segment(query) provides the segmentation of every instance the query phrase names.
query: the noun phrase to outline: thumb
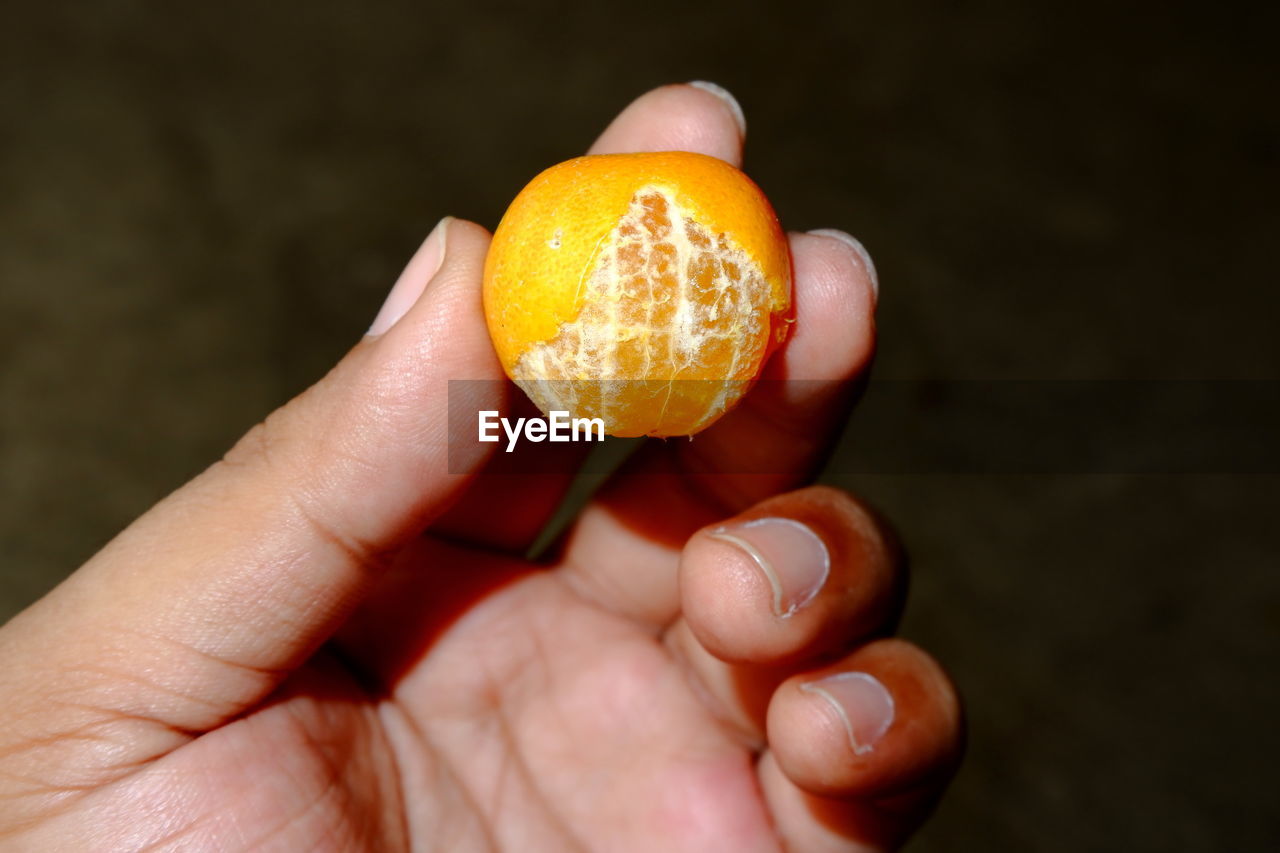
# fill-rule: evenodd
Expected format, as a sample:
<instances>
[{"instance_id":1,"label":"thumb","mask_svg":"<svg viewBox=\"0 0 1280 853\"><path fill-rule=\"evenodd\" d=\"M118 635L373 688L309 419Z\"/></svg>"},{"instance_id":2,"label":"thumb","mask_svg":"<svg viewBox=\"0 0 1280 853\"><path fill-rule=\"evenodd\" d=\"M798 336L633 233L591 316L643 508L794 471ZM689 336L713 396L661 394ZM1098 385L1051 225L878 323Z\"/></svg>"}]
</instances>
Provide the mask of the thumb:
<instances>
[{"instance_id":1,"label":"thumb","mask_svg":"<svg viewBox=\"0 0 1280 853\"><path fill-rule=\"evenodd\" d=\"M45 738L95 723L95 715L127 727L132 723L178 736L209 730L256 703L333 632L400 544L417 535L465 484L468 476L450 473L447 440L449 379L496 379L502 376L483 322L480 281L489 238L484 228L448 218L432 233L398 282L372 330L325 378L254 428L220 461L140 518L62 585L0 630L0 686L17 718L24 706ZM473 394L500 395L498 382L467 383ZM9 738L32 738L18 725L0 733L0 756ZM453 469L477 470L484 460L452 460ZM476 400L478 408L499 408L500 400Z\"/></svg>"}]
</instances>

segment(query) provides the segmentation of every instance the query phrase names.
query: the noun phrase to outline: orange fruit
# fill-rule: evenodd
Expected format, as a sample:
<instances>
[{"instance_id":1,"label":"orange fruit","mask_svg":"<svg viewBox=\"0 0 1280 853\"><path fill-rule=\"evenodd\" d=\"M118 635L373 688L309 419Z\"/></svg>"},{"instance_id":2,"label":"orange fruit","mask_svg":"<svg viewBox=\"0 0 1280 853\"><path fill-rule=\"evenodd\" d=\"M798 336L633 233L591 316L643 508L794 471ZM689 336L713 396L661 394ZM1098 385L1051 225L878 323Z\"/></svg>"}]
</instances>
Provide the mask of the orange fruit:
<instances>
[{"instance_id":1,"label":"orange fruit","mask_svg":"<svg viewBox=\"0 0 1280 853\"><path fill-rule=\"evenodd\" d=\"M786 338L791 315L791 262L786 238L765 195L744 173L716 158L686 151L584 156L553 166L535 177L513 201L496 230L485 264L483 298L488 329L504 370L546 414L562 409L573 417L602 418L607 433L620 436L692 434L707 427L738 401L759 374L770 353Z\"/></svg>"}]
</instances>

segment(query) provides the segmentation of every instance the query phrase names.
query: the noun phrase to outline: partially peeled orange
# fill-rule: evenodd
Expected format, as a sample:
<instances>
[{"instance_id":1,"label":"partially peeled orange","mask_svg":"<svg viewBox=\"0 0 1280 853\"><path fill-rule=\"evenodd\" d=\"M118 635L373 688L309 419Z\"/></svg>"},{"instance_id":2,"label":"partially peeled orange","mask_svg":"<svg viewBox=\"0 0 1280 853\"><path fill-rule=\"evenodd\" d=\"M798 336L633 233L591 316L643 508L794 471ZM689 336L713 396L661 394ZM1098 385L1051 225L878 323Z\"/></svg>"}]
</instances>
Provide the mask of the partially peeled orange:
<instances>
[{"instance_id":1,"label":"partially peeled orange","mask_svg":"<svg viewBox=\"0 0 1280 853\"><path fill-rule=\"evenodd\" d=\"M496 230L485 266L483 298L488 330L505 371L546 414L559 409L575 417L601 418L609 435L691 435L709 426L741 398L788 332L791 303L791 266L787 240L769 203L759 188L739 170L717 158L686 152L581 156L541 172L513 201Z\"/></svg>"}]
</instances>

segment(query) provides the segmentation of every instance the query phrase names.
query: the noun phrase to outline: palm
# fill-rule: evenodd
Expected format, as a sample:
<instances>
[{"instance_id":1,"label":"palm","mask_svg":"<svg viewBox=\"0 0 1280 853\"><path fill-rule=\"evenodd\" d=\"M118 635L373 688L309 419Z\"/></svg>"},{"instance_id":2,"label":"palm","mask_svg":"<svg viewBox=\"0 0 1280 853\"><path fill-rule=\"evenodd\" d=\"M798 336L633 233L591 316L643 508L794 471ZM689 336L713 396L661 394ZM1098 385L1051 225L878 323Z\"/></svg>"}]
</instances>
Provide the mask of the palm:
<instances>
[{"instance_id":1,"label":"palm","mask_svg":"<svg viewBox=\"0 0 1280 853\"><path fill-rule=\"evenodd\" d=\"M376 628L376 637L364 632L349 647L372 641L389 669L372 674L340 644L319 654L275 699L240 721L197 740L165 759L201 769L172 774L179 778L218 780L196 798L207 804L211 830L234 825L245 849L260 849L266 840L288 850L318 847L388 849L392 839L447 839L528 849L604 848L705 850L711 841L767 828L750 749L697 698L684 672L652 626L611 613L585 600L556 572L528 571L514 577L481 558L452 568L473 583L456 586L433 602L433 617L408 632L381 612L360 614L355 621ZM413 561L404 561L381 601L402 601L417 576Z\"/></svg>"}]
</instances>

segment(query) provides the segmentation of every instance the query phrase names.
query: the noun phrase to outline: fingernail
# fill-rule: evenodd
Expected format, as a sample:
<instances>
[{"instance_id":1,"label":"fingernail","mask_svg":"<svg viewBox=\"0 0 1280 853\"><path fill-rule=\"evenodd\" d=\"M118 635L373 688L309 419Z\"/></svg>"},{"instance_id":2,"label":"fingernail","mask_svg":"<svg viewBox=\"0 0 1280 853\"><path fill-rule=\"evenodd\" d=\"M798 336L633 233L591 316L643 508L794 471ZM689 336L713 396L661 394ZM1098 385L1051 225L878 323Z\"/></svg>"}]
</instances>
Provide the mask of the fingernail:
<instances>
[{"instance_id":1,"label":"fingernail","mask_svg":"<svg viewBox=\"0 0 1280 853\"><path fill-rule=\"evenodd\" d=\"M711 537L735 546L747 554L768 582L772 591L772 607L776 616L786 619L813 599L827 579L830 569L830 558L825 544L809 527L797 521L781 518L763 518L740 524L718 528L710 533Z\"/></svg>"},{"instance_id":2,"label":"fingernail","mask_svg":"<svg viewBox=\"0 0 1280 853\"><path fill-rule=\"evenodd\" d=\"M719 98L730 110L738 126L741 135L745 138L747 128L744 111L738 101L727 89L713 82L698 80L687 83L691 86L707 92Z\"/></svg>"},{"instance_id":3,"label":"fingernail","mask_svg":"<svg viewBox=\"0 0 1280 853\"><path fill-rule=\"evenodd\" d=\"M869 253L861 242L846 232L836 229L818 229L807 232L813 235L830 237L841 241L852 248L860 260L872 285L874 294L878 297L879 288L878 277L875 265Z\"/></svg>"},{"instance_id":4,"label":"fingernail","mask_svg":"<svg viewBox=\"0 0 1280 853\"><path fill-rule=\"evenodd\" d=\"M860 672L845 672L801 685L800 690L813 694L829 704L842 722L854 753L859 756L870 752L891 725L895 716L895 704L892 696L880 681L868 674Z\"/></svg>"},{"instance_id":5,"label":"fingernail","mask_svg":"<svg viewBox=\"0 0 1280 853\"><path fill-rule=\"evenodd\" d=\"M374 336L383 334L390 330L416 302L441 267L445 256L448 225L452 217L445 216L433 229L404 270L384 301L366 336Z\"/></svg>"}]
</instances>

